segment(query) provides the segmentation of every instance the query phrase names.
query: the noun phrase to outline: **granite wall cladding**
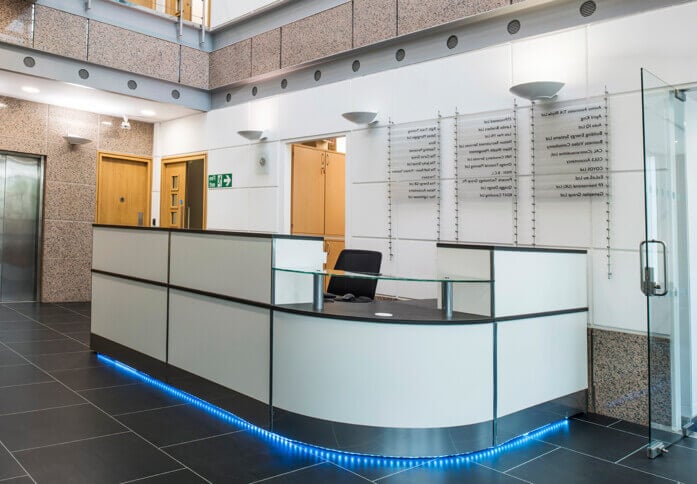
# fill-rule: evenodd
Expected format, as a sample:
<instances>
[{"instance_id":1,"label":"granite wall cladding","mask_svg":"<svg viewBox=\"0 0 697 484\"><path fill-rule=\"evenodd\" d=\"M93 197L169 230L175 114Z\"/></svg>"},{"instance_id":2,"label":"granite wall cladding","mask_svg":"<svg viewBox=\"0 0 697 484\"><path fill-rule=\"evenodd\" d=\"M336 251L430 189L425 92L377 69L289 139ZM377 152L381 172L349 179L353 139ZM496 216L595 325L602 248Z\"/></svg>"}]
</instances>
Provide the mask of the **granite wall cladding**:
<instances>
[{"instance_id":1,"label":"granite wall cladding","mask_svg":"<svg viewBox=\"0 0 697 484\"><path fill-rule=\"evenodd\" d=\"M153 124L131 121L132 129L127 131L119 129L120 119L69 109L0 97L0 101L6 105L0 118L0 151L15 151L45 156L45 173L44 192L41 291L42 300L48 302L87 301L91 299L91 276L92 224L94 220L96 195L96 163L98 150L151 157L153 142ZM91 143L71 147L62 137L68 133L92 139ZM111 121L111 126L101 123Z\"/></svg>"},{"instance_id":2,"label":"granite wall cladding","mask_svg":"<svg viewBox=\"0 0 697 484\"><path fill-rule=\"evenodd\" d=\"M35 23L34 48L55 54L83 60L87 60L87 34L88 22L86 18L39 5L37 5L35 12Z\"/></svg>"},{"instance_id":3,"label":"granite wall cladding","mask_svg":"<svg viewBox=\"0 0 697 484\"><path fill-rule=\"evenodd\" d=\"M210 87L213 89L247 78L251 76L251 38L214 51L210 56Z\"/></svg>"},{"instance_id":4,"label":"granite wall cladding","mask_svg":"<svg viewBox=\"0 0 697 484\"><path fill-rule=\"evenodd\" d=\"M281 46L281 29L279 28L268 32L252 37L251 54L251 75L254 76L271 72L280 68Z\"/></svg>"},{"instance_id":5,"label":"granite wall cladding","mask_svg":"<svg viewBox=\"0 0 697 484\"><path fill-rule=\"evenodd\" d=\"M281 67L284 68L345 51L350 50L352 46L353 15L352 2L346 3L281 27Z\"/></svg>"},{"instance_id":6,"label":"granite wall cladding","mask_svg":"<svg viewBox=\"0 0 697 484\"><path fill-rule=\"evenodd\" d=\"M645 425L649 423L648 340L647 336L615 331L596 329L590 329L589 333L592 341L591 386L589 408L596 413ZM653 420L659 422L670 422L670 415L669 395L670 391L670 344L666 338L653 338L651 375Z\"/></svg>"},{"instance_id":7,"label":"granite wall cladding","mask_svg":"<svg viewBox=\"0 0 697 484\"><path fill-rule=\"evenodd\" d=\"M431 0L427 1L419 0L399 0L398 7L398 34L400 35L424 29L505 6L510 4L510 0Z\"/></svg>"},{"instance_id":8,"label":"granite wall cladding","mask_svg":"<svg viewBox=\"0 0 697 484\"><path fill-rule=\"evenodd\" d=\"M32 47L32 6L33 2L26 0L2 0L0 3L0 41L15 44Z\"/></svg>"},{"instance_id":9,"label":"granite wall cladding","mask_svg":"<svg viewBox=\"0 0 697 484\"><path fill-rule=\"evenodd\" d=\"M209 59L210 55L206 52L191 48L186 46L181 46L181 53L180 83L202 89L209 89L209 72L210 66Z\"/></svg>"},{"instance_id":10,"label":"granite wall cladding","mask_svg":"<svg viewBox=\"0 0 697 484\"><path fill-rule=\"evenodd\" d=\"M119 69L173 82L179 82L179 45L174 43L100 22L90 21L88 61L117 69Z\"/></svg>"},{"instance_id":11,"label":"granite wall cladding","mask_svg":"<svg viewBox=\"0 0 697 484\"><path fill-rule=\"evenodd\" d=\"M371 44L397 36L397 0L353 0L353 44L354 48L360 47Z\"/></svg>"}]
</instances>

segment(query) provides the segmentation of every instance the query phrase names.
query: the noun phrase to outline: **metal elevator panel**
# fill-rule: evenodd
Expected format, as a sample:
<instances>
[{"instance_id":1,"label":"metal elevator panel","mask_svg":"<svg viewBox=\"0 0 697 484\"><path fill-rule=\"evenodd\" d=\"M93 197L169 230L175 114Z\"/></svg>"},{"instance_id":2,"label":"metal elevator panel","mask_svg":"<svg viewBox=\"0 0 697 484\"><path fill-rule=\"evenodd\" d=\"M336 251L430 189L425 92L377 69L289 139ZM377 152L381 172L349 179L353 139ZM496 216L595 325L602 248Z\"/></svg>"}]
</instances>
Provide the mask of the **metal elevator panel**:
<instances>
[{"instance_id":1,"label":"metal elevator panel","mask_svg":"<svg viewBox=\"0 0 697 484\"><path fill-rule=\"evenodd\" d=\"M37 301L40 222L41 186L41 159L26 156L10 154L0 155L0 300L4 302L17 301Z\"/></svg>"}]
</instances>

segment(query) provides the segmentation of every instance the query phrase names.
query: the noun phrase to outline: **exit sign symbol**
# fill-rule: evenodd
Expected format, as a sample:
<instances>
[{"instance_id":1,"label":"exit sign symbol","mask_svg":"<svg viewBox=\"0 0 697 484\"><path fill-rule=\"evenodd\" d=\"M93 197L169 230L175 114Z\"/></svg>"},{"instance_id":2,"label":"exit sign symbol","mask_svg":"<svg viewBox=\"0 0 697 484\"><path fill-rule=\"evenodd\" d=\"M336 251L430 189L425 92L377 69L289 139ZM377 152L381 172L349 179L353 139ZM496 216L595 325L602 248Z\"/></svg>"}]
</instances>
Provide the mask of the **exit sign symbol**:
<instances>
[{"instance_id":1,"label":"exit sign symbol","mask_svg":"<svg viewBox=\"0 0 697 484\"><path fill-rule=\"evenodd\" d=\"M208 175L208 189L221 188L232 188L232 173L227 173L225 174L214 174Z\"/></svg>"}]
</instances>

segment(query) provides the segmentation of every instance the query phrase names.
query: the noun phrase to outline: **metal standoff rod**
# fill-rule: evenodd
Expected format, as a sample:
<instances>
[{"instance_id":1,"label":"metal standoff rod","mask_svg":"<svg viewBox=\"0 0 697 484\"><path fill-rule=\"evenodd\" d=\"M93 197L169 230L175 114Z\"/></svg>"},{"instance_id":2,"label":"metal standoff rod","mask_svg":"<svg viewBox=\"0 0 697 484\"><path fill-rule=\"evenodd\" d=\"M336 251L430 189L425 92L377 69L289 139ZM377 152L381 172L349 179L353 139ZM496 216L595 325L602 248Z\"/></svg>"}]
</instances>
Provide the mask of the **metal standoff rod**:
<instances>
[{"instance_id":1,"label":"metal standoff rod","mask_svg":"<svg viewBox=\"0 0 697 484\"><path fill-rule=\"evenodd\" d=\"M318 273L313 273L313 309L316 311L322 311L324 306L324 274Z\"/></svg>"},{"instance_id":2,"label":"metal standoff rod","mask_svg":"<svg viewBox=\"0 0 697 484\"><path fill-rule=\"evenodd\" d=\"M451 319L453 316L453 281L441 281L442 293L442 309L447 319Z\"/></svg>"}]
</instances>

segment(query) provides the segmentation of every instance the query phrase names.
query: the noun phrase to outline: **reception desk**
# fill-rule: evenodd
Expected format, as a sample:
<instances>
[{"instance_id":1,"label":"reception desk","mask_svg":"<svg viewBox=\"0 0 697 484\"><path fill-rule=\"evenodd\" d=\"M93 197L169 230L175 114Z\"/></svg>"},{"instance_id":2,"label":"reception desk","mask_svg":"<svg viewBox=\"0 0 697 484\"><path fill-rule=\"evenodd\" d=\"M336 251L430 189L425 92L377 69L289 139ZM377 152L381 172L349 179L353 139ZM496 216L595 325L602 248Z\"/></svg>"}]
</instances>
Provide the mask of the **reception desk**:
<instances>
[{"instance_id":1,"label":"reception desk","mask_svg":"<svg viewBox=\"0 0 697 484\"><path fill-rule=\"evenodd\" d=\"M94 226L92 348L218 406L262 428L303 443L353 453L406 457L444 456L488 448L586 409L587 371L586 328L587 324L586 253L581 251L439 244L433 274L374 277L409 280L410 284L452 285L452 312L439 300L376 301L372 303L327 302L320 308L313 299L313 283L322 272L323 239L265 234Z\"/></svg>"}]
</instances>

